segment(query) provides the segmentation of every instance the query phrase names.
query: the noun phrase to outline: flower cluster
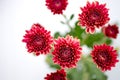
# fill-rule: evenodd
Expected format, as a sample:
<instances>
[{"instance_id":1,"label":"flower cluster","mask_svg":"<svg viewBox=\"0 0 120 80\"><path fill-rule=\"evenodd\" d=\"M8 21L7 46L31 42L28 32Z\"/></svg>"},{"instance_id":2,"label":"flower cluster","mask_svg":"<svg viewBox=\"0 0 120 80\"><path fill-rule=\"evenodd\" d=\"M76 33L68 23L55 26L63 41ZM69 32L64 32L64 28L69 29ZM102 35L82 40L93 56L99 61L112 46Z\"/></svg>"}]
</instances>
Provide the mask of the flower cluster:
<instances>
[{"instance_id":1,"label":"flower cluster","mask_svg":"<svg viewBox=\"0 0 120 80\"><path fill-rule=\"evenodd\" d=\"M52 14L62 14L63 12L63 10L65 10L68 4L68 1L66 0L46 0L46 5L48 8L48 9L52 10L50 11L54 13Z\"/></svg>"},{"instance_id":2,"label":"flower cluster","mask_svg":"<svg viewBox=\"0 0 120 80\"><path fill-rule=\"evenodd\" d=\"M88 1L85 7L81 7L82 12L83 13L79 14L79 20L80 22L78 23L84 27L85 25L86 29L86 32L90 33L94 33L95 32L95 28L103 27L110 19L108 15L110 14L108 14L108 10L105 6L107 5L105 4L100 4L98 3L100 2L96 1L91 3L89 2Z\"/></svg>"},{"instance_id":3,"label":"flower cluster","mask_svg":"<svg viewBox=\"0 0 120 80\"><path fill-rule=\"evenodd\" d=\"M114 48L105 44L101 45L95 45L93 50L91 54L91 55L93 59L93 60L102 71L111 70L111 67L114 67L116 63L117 61L118 63L117 56L117 51L113 49Z\"/></svg>"},{"instance_id":4,"label":"flower cluster","mask_svg":"<svg viewBox=\"0 0 120 80\"><path fill-rule=\"evenodd\" d=\"M66 80L66 71L65 73L64 69L60 70L57 70L56 72L49 74L47 74L47 77L46 75L45 80Z\"/></svg>"},{"instance_id":5,"label":"flower cluster","mask_svg":"<svg viewBox=\"0 0 120 80\"><path fill-rule=\"evenodd\" d=\"M117 34L119 33L118 26L116 24L112 25L109 24L109 25L105 27L102 29L104 34L108 37L113 38L117 38Z\"/></svg>"},{"instance_id":6,"label":"flower cluster","mask_svg":"<svg viewBox=\"0 0 120 80\"><path fill-rule=\"evenodd\" d=\"M67 80L65 68L74 68L77 66L77 62L81 59L82 52L82 48L80 44L80 40L78 38L68 35L65 36L67 37L59 37L56 39L55 39L50 35L50 31L46 30L41 24L37 23L35 24L33 24L30 30L26 30L26 34L22 37L24 37L22 41L22 42L26 43L26 47L29 53L33 53L37 56L41 54L44 54L51 53L53 62L61 67L61 69L56 71L56 72L49 74L43 79L47 80ZM95 1L91 3L89 2L87 2L86 6L80 8L82 12L82 13L79 14L79 19L78 17L79 23L79 25L83 26L81 27L86 27L86 32L89 33L94 34L96 28L102 28L102 31L105 35L106 36L110 38L117 38L117 34L119 33L118 26L116 25L112 25L108 24L108 26L105 26L108 22L110 20L108 12L108 8L106 8L106 4L101 4L97 1ZM117 62L119 62L119 60L117 58L117 51L111 46L105 43L98 45L94 44L93 50L91 52L91 54L90 54L93 61L97 66L99 68L104 72L104 71L111 70L111 67L114 67ZM50 9L53 14L63 14L63 10L65 10L68 4L68 0L46 0L46 6Z\"/></svg>"},{"instance_id":7,"label":"flower cluster","mask_svg":"<svg viewBox=\"0 0 120 80\"><path fill-rule=\"evenodd\" d=\"M53 54L53 59L54 63L55 63L59 64L62 68L68 67L67 68L75 67L77 62L79 61L81 54L82 47L81 49L80 45L79 40L75 38L74 40L71 36L66 36L66 38L59 38L56 40L55 41L55 46L54 44L55 48L52 54Z\"/></svg>"},{"instance_id":8,"label":"flower cluster","mask_svg":"<svg viewBox=\"0 0 120 80\"><path fill-rule=\"evenodd\" d=\"M34 52L35 54L35 55L39 56L37 55L41 54L45 53L43 54L49 53L49 52L51 48L51 43L53 42L52 38L50 34L50 31L45 30L44 27L37 23L38 24L33 24L30 30L26 30L26 34L24 35L24 39L22 41L26 43L26 47L27 47L29 53Z\"/></svg>"}]
</instances>

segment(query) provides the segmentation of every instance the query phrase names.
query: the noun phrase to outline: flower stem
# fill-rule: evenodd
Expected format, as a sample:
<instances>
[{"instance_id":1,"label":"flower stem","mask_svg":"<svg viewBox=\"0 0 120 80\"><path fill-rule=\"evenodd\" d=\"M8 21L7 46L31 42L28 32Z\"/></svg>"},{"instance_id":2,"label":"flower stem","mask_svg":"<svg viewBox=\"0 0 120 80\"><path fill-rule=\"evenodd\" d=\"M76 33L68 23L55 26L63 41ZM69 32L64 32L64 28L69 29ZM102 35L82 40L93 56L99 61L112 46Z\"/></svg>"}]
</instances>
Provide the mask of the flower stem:
<instances>
[{"instance_id":1,"label":"flower stem","mask_svg":"<svg viewBox=\"0 0 120 80\"><path fill-rule=\"evenodd\" d=\"M69 22L71 21L65 16L67 15L62 14L62 15L65 19L66 20L65 24L69 27L70 30L72 30L72 27Z\"/></svg>"}]
</instances>

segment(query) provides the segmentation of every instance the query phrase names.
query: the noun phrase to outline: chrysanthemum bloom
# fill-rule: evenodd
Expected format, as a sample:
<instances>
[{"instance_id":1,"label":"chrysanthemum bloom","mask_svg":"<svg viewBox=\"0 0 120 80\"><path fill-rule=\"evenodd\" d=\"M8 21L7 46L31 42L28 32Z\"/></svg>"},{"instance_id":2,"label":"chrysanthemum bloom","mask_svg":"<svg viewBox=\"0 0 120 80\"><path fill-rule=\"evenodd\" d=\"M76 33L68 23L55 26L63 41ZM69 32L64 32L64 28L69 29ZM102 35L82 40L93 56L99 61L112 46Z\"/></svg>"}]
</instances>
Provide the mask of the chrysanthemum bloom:
<instances>
[{"instance_id":1,"label":"chrysanthemum bloom","mask_svg":"<svg viewBox=\"0 0 120 80\"><path fill-rule=\"evenodd\" d=\"M119 33L118 26L116 24L112 25L108 24L110 25L104 27L102 30L104 34L108 37L112 38L116 38L118 33Z\"/></svg>"},{"instance_id":2,"label":"chrysanthemum bloom","mask_svg":"<svg viewBox=\"0 0 120 80\"><path fill-rule=\"evenodd\" d=\"M65 37L67 38L59 37L56 41L55 39L54 47L54 51L52 52L53 56L53 59L54 63L58 64L63 68L71 68L76 66L76 64L80 58L81 54L82 47L81 49L80 44L80 43L78 39L76 38L74 38L68 35L68 36Z\"/></svg>"},{"instance_id":3,"label":"chrysanthemum bloom","mask_svg":"<svg viewBox=\"0 0 120 80\"><path fill-rule=\"evenodd\" d=\"M47 74L47 77L46 75L45 80L66 80L66 71L65 73L64 69L60 69L62 70L56 70L58 71L50 74Z\"/></svg>"},{"instance_id":4,"label":"chrysanthemum bloom","mask_svg":"<svg viewBox=\"0 0 120 80\"><path fill-rule=\"evenodd\" d=\"M62 14L63 12L63 10L65 10L68 4L68 0L46 0L46 5L48 8L48 9L52 10L50 11L54 13L52 14Z\"/></svg>"},{"instance_id":5,"label":"chrysanthemum bloom","mask_svg":"<svg viewBox=\"0 0 120 80\"><path fill-rule=\"evenodd\" d=\"M111 70L111 67L115 67L116 62L118 62L117 58L117 54L116 50L113 49L113 47L105 44L101 44L103 45L95 45L93 50L91 54L92 57L94 62L96 63L98 68L100 68L103 72L107 70Z\"/></svg>"},{"instance_id":6,"label":"chrysanthemum bloom","mask_svg":"<svg viewBox=\"0 0 120 80\"><path fill-rule=\"evenodd\" d=\"M101 27L107 23L110 19L109 17L108 10L105 6L107 5L105 4L98 4L100 3L96 1L91 3L89 2L87 2L86 6L82 7L81 8L82 13L80 14L79 15L79 25L84 26L82 27L86 27L86 32L90 33L94 33L95 32L95 28L97 28Z\"/></svg>"},{"instance_id":7,"label":"chrysanthemum bloom","mask_svg":"<svg viewBox=\"0 0 120 80\"><path fill-rule=\"evenodd\" d=\"M51 34L50 36L50 31L45 30L44 27L37 23L38 24L33 24L30 30L26 30L26 34L24 35L24 39L22 41L26 43L26 46L28 50L28 52L31 52L29 53L33 52L37 55L41 54L45 54L49 52L51 48L51 44L53 40L52 39Z\"/></svg>"}]
</instances>

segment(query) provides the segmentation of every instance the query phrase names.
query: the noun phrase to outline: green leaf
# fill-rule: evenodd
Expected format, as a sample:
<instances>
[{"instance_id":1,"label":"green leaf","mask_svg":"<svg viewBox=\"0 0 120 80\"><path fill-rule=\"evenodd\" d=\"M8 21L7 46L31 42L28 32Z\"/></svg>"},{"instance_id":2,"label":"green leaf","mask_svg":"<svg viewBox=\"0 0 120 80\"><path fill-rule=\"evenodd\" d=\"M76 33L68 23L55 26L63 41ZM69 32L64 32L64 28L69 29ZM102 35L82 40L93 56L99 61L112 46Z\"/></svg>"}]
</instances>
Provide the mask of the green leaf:
<instances>
[{"instance_id":1,"label":"green leaf","mask_svg":"<svg viewBox=\"0 0 120 80\"><path fill-rule=\"evenodd\" d=\"M74 18L74 14L73 13L70 17L70 21L71 20Z\"/></svg>"},{"instance_id":2,"label":"green leaf","mask_svg":"<svg viewBox=\"0 0 120 80\"><path fill-rule=\"evenodd\" d=\"M61 24L65 24L65 22L61 21L60 20Z\"/></svg>"},{"instance_id":3,"label":"green leaf","mask_svg":"<svg viewBox=\"0 0 120 80\"><path fill-rule=\"evenodd\" d=\"M111 44L112 40L108 38L105 36L104 35L102 32L98 32L100 33L89 34L83 35L85 36L84 39L84 45L86 45L91 48L96 44L102 44L106 43L107 44Z\"/></svg>"},{"instance_id":4,"label":"green leaf","mask_svg":"<svg viewBox=\"0 0 120 80\"><path fill-rule=\"evenodd\" d=\"M78 61L78 65L77 68L75 68L67 70L67 76L68 80L107 80L107 76L96 67L96 66L92 61L91 57L89 55L87 56L83 56L79 62Z\"/></svg>"},{"instance_id":5,"label":"green leaf","mask_svg":"<svg viewBox=\"0 0 120 80\"><path fill-rule=\"evenodd\" d=\"M60 69L62 68L58 65L56 63L55 65L52 59L52 55L50 54L48 54L46 58L46 61L51 68Z\"/></svg>"},{"instance_id":6,"label":"green leaf","mask_svg":"<svg viewBox=\"0 0 120 80\"><path fill-rule=\"evenodd\" d=\"M81 40L82 40L82 34L83 34L85 30L76 24L78 24L78 22L76 22L74 27L73 27L71 31L70 31L65 35L69 35L68 34L74 37L76 37Z\"/></svg>"},{"instance_id":7,"label":"green leaf","mask_svg":"<svg viewBox=\"0 0 120 80\"><path fill-rule=\"evenodd\" d=\"M107 80L107 77L100 69L99 70L93 62L90 56L86 56L88 57L85 57L84 62L84 64L86 67L87 68L86 71L89 72L89 79L94 80Z\"/></svg>"},{"instance_id":8,"label":"green leaf","mask_svg":"<svg viewBox=\"0 0 120 80\"><path fill-rule=\"evenodd\" d=\"M54 38L57 38L61 36L62 35L58 32L57 32L54 34Z\"/></svg>"},{"instance_id":9,"label":"green leaf","mask_svg":"<svg viewBox=\"0 0 120 80\"><path fill-rule=\"evenodd\" d=\"M107 44L111 44L112 42L112 40L108 38L107 38L105 42Z\"/></svg>"}]
</instances>

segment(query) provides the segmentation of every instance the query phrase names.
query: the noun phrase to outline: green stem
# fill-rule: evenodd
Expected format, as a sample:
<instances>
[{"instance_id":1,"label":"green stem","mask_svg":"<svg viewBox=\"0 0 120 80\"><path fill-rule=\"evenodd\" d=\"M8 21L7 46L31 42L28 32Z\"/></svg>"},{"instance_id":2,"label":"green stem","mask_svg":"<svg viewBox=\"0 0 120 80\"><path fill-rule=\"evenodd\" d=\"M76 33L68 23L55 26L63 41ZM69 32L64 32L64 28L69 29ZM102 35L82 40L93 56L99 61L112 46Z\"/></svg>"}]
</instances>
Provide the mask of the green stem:
<instances>
[{"instance_id":1,"label":"green stem","mask_svg":"<svg viewBox=\"0 0 120 80\"><path fill-rule=\"evenodd\" d=\"M72 30L72 27L69 22L71 21L67 19L69 18L65 17L67 16L63 14L61 15L65 18L66 22L65 24L69 27L70 30Z\"/></svg>"}]
</instances>

